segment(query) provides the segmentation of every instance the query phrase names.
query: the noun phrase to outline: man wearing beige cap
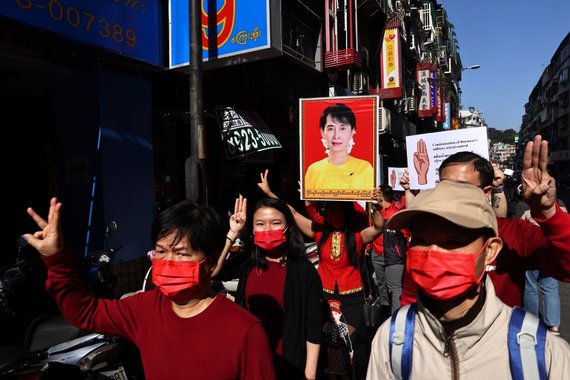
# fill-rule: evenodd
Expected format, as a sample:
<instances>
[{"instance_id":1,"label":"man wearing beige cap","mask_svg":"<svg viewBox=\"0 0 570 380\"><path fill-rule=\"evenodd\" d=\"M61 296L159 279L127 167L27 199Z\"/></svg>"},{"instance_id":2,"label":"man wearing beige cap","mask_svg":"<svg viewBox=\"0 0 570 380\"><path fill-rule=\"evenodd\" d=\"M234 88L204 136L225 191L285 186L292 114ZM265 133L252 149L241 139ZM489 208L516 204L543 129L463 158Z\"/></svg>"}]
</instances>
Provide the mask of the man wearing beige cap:
<instances>
[{"instance_id":1,"label":"man wearing beige cap","mask_svg":"<svg viewBox=\"0 0 570 380\"><path fill-rule=\"evenodd\" d=\"M570 347L566 341L546 332L545 327L531 314L505 305L496 296L492 281L486 275L486 266L492 264L504 244L498 236L497 219L482 190L472 185L443 180L433 189L421 192L407 208L391 217L386 226L391 229L409 228L412 237L407 254L407 270L418 287L418 303L401 309L379 328L372 344L367 379L425 379L458 378L481 379L511 379L523 374L526 379L529 374L562 380L570 371ZM528 337L532 342L527 345Z\"/></svg>"}]
</instances>

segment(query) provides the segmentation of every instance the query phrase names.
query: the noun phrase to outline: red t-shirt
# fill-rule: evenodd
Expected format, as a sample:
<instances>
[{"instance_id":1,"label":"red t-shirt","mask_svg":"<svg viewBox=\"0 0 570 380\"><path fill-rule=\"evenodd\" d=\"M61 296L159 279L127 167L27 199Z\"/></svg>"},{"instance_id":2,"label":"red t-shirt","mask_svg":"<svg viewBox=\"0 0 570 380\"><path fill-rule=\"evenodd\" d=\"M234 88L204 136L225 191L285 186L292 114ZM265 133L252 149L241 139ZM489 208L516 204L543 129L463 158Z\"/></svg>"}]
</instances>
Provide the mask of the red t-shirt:
<instances>
[{"instance_id":1,"label":"red t-shirt","mask_svg":"<svg viewBox=\"0 0 570 380\"><path fill-rule=\"evenodd\" d=\"M262 270L255 268L248 275L245 291L246 309L261 321L267 333L271 347L277 355L282 355L283 351L283 328L284 302L283 297L286 274L286 268L279 263L268 261L268 266L266 270Z\"/></svg>"},{"instance_id":2,"label":"red t-shirt","mask_svg":"<svg viewBox=\"0 0 570 380\"><path fill-rule=\"evenodd\" d=\"M87 293L81 285L71 255L64 251L49 257L41 257L49 270L45 287L53 296L66 319L79 328L102 333L122 336L131 341L139 348L146 380L227 379L275 379L275 372L272 355L266 334L260 322L248 312L222 295L218 295L206 309L194 317L182 318L174 314L171 301L157 289L144 292L120 300L98 299Z\"/></svg>"}]
</instances>

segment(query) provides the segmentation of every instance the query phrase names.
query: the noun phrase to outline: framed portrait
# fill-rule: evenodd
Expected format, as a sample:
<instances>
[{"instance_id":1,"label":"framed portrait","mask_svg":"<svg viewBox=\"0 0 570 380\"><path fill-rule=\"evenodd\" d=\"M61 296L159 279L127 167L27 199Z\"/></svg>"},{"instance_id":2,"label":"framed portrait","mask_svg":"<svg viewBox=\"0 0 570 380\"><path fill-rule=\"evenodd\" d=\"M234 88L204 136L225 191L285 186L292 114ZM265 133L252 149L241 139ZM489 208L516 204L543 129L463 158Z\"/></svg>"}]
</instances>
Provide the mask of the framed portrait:
<instances>
[{"instance_id":1,"label":"framed portrait","mask_svg":"<svg viewBox=\"0 0 570 380\"><path fill-rule=\"evenodd\" d=\"M378 136L378 114L379 96L355 96L353 97L338 97L306 98L300 99L300 116L299 120L301 197L307 200L343 200L347 201L370 200L372 192L378 182L377 158L378 154L377 140Z\"/></svg>"}]
</instances>

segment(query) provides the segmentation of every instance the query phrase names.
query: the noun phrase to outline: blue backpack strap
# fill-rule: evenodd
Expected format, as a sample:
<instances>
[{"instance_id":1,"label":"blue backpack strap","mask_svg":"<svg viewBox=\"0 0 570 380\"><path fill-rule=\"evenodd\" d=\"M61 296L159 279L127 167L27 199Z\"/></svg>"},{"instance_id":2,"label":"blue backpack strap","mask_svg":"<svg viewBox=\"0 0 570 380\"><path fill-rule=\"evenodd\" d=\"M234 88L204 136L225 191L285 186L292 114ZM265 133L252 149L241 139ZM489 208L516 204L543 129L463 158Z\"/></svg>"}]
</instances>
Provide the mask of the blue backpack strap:
<instances>
[{"instance_id":1,"label":"blue backpack strap","mask_svg":"<svg viewBox=\"0 0 570 380\"><path fill-rule=\"evenodd\" d=\"M545 361L545 345L547 329L544 323L532 314L519 307L514 306L509 324L508 341L510 366L513 380L547 380L547 375Z\"/></svg>"},{"instance_id":2,"label":"blue backpack strap","mask_svg":"<svg viewBox=\"0 0 570 380\"><path fill-rule=\"evenodd\" d=\"M394 312L391 318L390 324L389 341L389 352L392 371L397 379L404 380L408 380L410 377L412 366L413 337L414 333L416 308L414 303L403 307Z\"/></svg>"}]
</instances>

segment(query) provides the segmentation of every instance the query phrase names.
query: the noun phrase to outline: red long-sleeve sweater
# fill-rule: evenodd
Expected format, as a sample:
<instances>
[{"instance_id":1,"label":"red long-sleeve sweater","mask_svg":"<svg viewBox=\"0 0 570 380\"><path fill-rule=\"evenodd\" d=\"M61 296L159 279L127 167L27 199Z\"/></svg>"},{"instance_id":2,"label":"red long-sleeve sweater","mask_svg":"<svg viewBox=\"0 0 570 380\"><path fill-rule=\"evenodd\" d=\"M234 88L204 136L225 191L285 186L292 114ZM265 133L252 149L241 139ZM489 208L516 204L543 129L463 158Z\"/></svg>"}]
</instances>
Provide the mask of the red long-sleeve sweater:
<instances>
[{"instance_id":1,"label":"red long-sleeve sweater","mask_svg":"<svg viewBox=\"0 0 570 380\"><path fill-rule=\"evenodd\" d=\"M62 313L72 324L89 331L122 336L134 342L140 351L146 379L150 380L157 379L275 379L272 355L267 337L260 322L246 311L220 294L202 313L190 318L180 318L173 311L171 301L157 289L152 290L119 300L98 299L87 293L80 283L70 254L64 251L43 259L48 269L46 288L55 299Z\"/></svg>"},{"instance_id":2,"label":"red long-sleeve sweater","mask_svg":"<svg viewBox=\"0 0 570 380\"><path fill-rule=\"evenodd\" d=\"M563 212L557 204L556 213L551 218L545 219L533 215L533 219L538 223L540 227L521 219L515 219L497 218L499 235L503 240L504 245L496 260L495 268L488 273L494 284L497 296L506 304L510 306L522 306L522 300L524 289L524 274L527 269L539 269L542 273L556 278L561 281L570 282L570 214ZM416 298L416 285L406 271L404 276L403 291L401 299L401 306L415 302Z\"/></svg>"}]
</instances>

